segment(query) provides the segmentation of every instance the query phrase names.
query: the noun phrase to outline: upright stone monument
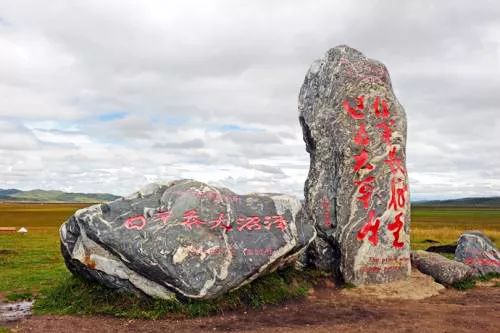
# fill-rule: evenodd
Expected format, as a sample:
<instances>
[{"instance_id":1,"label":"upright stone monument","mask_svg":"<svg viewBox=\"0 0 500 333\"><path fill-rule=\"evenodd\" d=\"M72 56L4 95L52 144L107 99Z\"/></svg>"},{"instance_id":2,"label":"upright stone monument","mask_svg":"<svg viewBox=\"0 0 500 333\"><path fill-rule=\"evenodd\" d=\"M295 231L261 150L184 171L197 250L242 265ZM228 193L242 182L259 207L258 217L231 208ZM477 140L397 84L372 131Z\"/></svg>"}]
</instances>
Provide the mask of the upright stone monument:
<instances>
[{"instance_id":1,"label":"upright stone monument","mask_svg":"<svg viewBox=\"0 0 500 333\"><path fill-rule=\"evenodd\" d=\"M305 77L299 96L299 117L307 150L310 155L310 170L305 185L305 208L307 217L315 223L318 235L331 248L327 250L323 246L311 246L330 256L330 268L348 282L356 284L381 283L407 278L410 273L410 245L409 241L410 207L407 172L405 164L406 156L406 118L404 110L394 94L388 71L382 63L368 58L358 51L347 46L339 46L329 50L321 59L314 61Z\"/></svg>"}]
</instances>

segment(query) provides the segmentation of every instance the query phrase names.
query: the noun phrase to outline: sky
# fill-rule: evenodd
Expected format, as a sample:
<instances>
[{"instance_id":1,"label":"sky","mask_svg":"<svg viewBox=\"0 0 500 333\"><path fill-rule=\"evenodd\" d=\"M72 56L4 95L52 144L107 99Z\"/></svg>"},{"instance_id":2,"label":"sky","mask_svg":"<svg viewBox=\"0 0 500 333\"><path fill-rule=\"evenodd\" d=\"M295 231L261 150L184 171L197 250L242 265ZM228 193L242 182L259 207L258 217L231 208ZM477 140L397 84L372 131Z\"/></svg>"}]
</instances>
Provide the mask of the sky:
<instances>
[{"instance_id":1,"label":"sky","mask_svg":"<svg viewBox=\"0 0 500 333\"><path fill-rule=\"evenodd\" d=\"M389 70L396 95L406 110L408 121L407 164L412 200L500 195L500 1L268 1L99 1L46 1L0 0L0 188L51 189L78 192L105 192L126 195L151 182L188 178L228 187L238 193L259 192L284 192L302 197L309 161L298 119L297 103L299 90L309 66L330 48L346 44L385 64Z\"/></svg>"}]
</instances>

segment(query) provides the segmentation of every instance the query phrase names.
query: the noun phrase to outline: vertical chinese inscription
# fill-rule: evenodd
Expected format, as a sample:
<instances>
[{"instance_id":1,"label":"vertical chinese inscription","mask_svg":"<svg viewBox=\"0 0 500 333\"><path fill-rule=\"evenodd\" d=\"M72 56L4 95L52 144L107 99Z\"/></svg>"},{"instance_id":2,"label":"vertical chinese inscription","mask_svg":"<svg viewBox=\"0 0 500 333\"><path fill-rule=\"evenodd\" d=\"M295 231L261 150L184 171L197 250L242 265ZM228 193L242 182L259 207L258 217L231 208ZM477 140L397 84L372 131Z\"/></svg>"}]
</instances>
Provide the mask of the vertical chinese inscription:
<instances>
[{"instance_id":1,"label":"vertical chinese inscription","mask_svg":"<svg viewBox=\"0 0 500 333\"><path fill-rule=\"evenodd\" d=\"M361 204L363 209L367 211L366 220L356 235L359 241L366 239L374 246L378 245L381 225L381 217L376 217L376 210L370 208L372 197L376 189L376 179L371 173L377 168L370 162L372 158L367 148L370 144L372 139L368 134L365 111L365 96L357 96L355 106L351 106L348 100L344 100L343 105L345 111L356 123L355 135L352 139L355 146L359 148L359 152L353 156L352 166L354 174L360 176L358 180L352 180L356 190L356 198ZM398 147L392 144L392 127L395 123L390 114L390 107L387 101L379 96L376 96L372 104L372 111L377 121L373 128L380 134L380 142L385 145L387 153L384 163L391 175L390 184L390 197L388 201L387 209L394 211L394 219L384 226L393 236L392 246L396 249L400 249L404 247L402 240L401 233L404 227L404 208L406 204L406 194L408 190L406 182L406 171L402 161L398 155Z\"/></svg>"}]
</instances>

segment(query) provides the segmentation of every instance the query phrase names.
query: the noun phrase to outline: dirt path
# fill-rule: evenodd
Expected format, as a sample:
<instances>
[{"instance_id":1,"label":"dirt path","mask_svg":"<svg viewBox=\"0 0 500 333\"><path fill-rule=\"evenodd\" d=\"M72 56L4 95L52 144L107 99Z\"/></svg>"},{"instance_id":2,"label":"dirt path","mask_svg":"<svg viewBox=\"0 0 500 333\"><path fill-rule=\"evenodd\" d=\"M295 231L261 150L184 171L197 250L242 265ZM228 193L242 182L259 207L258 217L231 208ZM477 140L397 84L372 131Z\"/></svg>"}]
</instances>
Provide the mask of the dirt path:
<instances>
[{"instance_id":1,"label":"dirt path","mask_svg":"<svg viewBox=\"0 0 500 333\"><path fill-rule=\"evenodd\" d=\"M272 306L259 310L251 310L244 312L235 312L217 316L194 319L166 319L154 321L118 319L108 317L36 316L21 322L14 328L14 332L90 332L94 333L109 332L225 332L375 332L420 332L483 332L500 332L500 288L482 286L465 292L446 290L439 295L423 300L383 300L371 298L352 296L330 288L322 288L311 292L308 298L299 302L294 302L279 306Z\"/></svg>"}]
</instances>

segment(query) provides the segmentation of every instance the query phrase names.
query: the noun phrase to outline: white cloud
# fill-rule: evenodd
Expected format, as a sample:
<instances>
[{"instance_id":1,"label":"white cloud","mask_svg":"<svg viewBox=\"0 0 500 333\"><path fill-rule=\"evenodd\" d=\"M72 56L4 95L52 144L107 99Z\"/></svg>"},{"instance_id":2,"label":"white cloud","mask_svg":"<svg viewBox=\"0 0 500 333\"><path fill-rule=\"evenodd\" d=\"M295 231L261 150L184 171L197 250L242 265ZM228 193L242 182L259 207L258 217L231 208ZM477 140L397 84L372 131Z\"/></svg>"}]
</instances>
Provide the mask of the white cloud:
<instances>
[{"instance_id":1,"label":"white cloud","mask_svg":"<svg viewBox=\"0 0 500 333\"><path fill-rule=\"evenodd\" d=\"M408 164L414 198L500 195L500 139L500 121L498 116L500 76L500 6L494 1L486 1L481 5L467 1L373 1L190 1L176 2L154 1L91 1L79 2L51 1L50 6L40 1L21 1L0 3L0 187L68 189L81 192L101 191L126 194L153 180L189 177L226 186L238 192L261 191L301 194L309 162L297 117L297 95L309 64L334 45L347 44L386 64L390 71L396 93L408 114Z\"/></svg>"}]
</instances>

